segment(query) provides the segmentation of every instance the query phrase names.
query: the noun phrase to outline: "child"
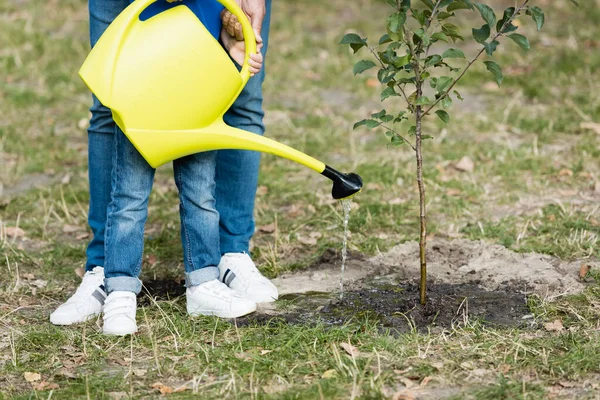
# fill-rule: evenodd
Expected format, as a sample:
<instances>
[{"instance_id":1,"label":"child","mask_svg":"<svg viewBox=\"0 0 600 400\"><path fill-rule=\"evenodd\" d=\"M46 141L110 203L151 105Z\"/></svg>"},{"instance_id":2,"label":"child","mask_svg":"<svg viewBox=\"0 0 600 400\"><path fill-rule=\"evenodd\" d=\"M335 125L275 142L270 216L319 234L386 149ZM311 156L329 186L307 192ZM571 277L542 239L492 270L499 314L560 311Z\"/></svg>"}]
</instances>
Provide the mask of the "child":
<instances>
[{"instance_id":1,"label":"child","mask_svg":"<svg viewBox=\"0 0 600 400\"><path fill-rule=\"evenodd\" d=\"M142 261L144 234L144 224L147 217L147 207L155 170L149 166L122 132L118 130L115 139L115 152L113 165L111 201L108 208L105 250L105 284L108 294L104 306L104 323L103 330L105 334L124 335L136 332L136 295L141 291L141 283L138 278ZM187 310L190 315L214 315L226 318L238 317L256 311L256 303L238 294L221 281L218 266L221 257L219 242L219 215L215 208L214 187L216 152L202 152L173 161L175 181L179 192L182 243L184 252ZM244 62L244 42L234 40L226 32L222 32L221 37L226 48L239 65ZM262 65L262 54L252 54L249 61L251 74L259 72Z\"/></svg>"},{"instance_id":2,"label":"child","mask_svg":"<svg viewBox=\"0 0 600 400\"><path fill-rule=\"evenodd\" d=\"M108 294L104 306L104 334L124 335L135 332L136 295L141 290L141 283L138 278L142 261L144 224L147 216L148 198L151 190L154 172L121 131L117 129L115 136L115 152L113 156L112 188L106 227L104 272L100 266L88 273L90 279L104 275ZM215 152L206 152L185 157L174 161L174 173L180 199L181 233L183 246L186 282L187 311L191 315L215 315L228 318L241 316L256 310L256 303L237 293L220 281L219 263L221 256L219 248L219 216L215 208L214 192ZM77 296L90 294L84 292L85 287L99 287L91 295L101 304L105 296L100 282L90 285L83 281L81 286L72 298L56 310L51 317L52 323L67 324L72 322L74 314L93 314L94 310L72 310L78 302L70 302ZM223 44L235 61L241 65L244 60L244 44L231 38L223 28L221 34ZM262 65L262 54L252 54L249 61L251 74L259 72ZM221 278L226 282L234 278L230 274Z\"/></svg>"}]
</instances>

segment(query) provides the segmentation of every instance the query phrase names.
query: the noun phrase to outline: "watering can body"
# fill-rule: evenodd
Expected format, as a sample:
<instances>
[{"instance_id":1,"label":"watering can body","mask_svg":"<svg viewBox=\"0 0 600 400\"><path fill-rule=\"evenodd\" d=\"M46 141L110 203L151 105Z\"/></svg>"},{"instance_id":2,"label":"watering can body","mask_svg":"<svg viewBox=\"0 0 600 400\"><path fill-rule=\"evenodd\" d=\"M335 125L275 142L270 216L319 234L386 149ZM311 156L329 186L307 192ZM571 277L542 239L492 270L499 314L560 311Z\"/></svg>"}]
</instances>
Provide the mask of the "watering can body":
<instances>
[{"instance_id":1,"label":"watering can body","mask_svg":"<svg viewBox=\"0 0 600 400\"><path fill-rule=\"evenodd\" d=\"M222 149L244 149L271 153L294 160L332 179L332 171L337 172L314 158L273 140L226 125L221 117L233 103L250 77L249 66L246 61L240 71L220 44L187 6L183 4L172 7L147 19L140 18L141 14L157 0L136 0L121 13L107 29L89 54L79 72L82 79L103 104L112 111L113 119L149 164L155 168L167 162L197 152ZM254 33L245 15L233 0L217 0L240 19L243 29L247 61L250 54L256 52Z\"/></svg>"}]
</instances>

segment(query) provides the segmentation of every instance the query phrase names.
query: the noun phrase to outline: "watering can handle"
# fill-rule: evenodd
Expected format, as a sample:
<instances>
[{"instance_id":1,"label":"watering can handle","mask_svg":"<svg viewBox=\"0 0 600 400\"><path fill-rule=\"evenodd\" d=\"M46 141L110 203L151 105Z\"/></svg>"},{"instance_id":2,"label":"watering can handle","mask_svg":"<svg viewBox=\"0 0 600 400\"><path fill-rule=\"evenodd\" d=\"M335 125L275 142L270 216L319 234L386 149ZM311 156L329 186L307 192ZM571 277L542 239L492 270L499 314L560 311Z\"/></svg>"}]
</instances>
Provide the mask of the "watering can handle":
<instances>
[{"instance_id":1,"label":"watering can handle","mask_svg":"<svg viewBox=\"0 0 600 400\"><path fill-rule=\"evenodd\" d=\"M245 45L245 61L240 72L244 85L250 77L250 66L248 62L250 54L256 53L256 41L253 29L246 15L238 5L235 0L216 0L228 9L232 14L236 16L242 27ZM129 24L138 19L142 12L157 0L135 0L127 9L131 9L129 13Z\"/></svg>"}]
</instances>

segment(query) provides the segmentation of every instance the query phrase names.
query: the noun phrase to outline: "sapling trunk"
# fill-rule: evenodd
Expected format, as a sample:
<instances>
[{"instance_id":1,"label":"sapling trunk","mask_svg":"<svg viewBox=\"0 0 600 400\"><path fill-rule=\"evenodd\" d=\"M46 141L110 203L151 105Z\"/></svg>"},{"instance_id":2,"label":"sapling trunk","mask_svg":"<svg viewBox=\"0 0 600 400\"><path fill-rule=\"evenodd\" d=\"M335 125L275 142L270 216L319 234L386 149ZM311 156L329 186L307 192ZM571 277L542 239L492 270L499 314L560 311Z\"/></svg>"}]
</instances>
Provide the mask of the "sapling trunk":
<instances>
[{"instance_id":1,"label":"sapling trunk","mask_svg":"<svg viewBox=\"0 0 600 400\"><path fill-rule=\"evenodd\" d=\"M427 230L426 225L426 216L425 189L422 170L423 170L422 145L422 123L422 110L421 106L416 106L416 129L415 148L417 167L417 180L419 192L420 212L420 238L419 243L420 265L420 302L422 305L426 305L427 285L426 243Z\"/></svg>"}]
</instances>

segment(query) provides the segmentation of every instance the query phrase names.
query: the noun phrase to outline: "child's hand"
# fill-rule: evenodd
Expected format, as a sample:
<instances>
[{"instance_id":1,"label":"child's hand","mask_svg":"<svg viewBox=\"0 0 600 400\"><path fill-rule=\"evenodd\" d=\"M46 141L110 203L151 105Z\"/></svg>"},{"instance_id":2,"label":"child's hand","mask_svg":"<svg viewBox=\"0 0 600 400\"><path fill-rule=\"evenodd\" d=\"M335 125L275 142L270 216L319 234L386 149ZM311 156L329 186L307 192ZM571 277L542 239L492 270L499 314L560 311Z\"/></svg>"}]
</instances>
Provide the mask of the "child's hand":
<instances>
[{"instance_id":1,"label":"child's hand","mask_svg":"<svg viewBox=\"0 0 600 400\"><path fill-rule=\"evenodd\" d=\"M239 65L243 65L245 60L245 42L237 40L228 33L224 25L221 31L221 41L224 47L228 52L232 59L236 61ZM250 57L248 61L250 67L249 71L252 77L262 69L263 57L259 49L259 52L255 54L250 54Z\"/></svg>"}]
</instances>

